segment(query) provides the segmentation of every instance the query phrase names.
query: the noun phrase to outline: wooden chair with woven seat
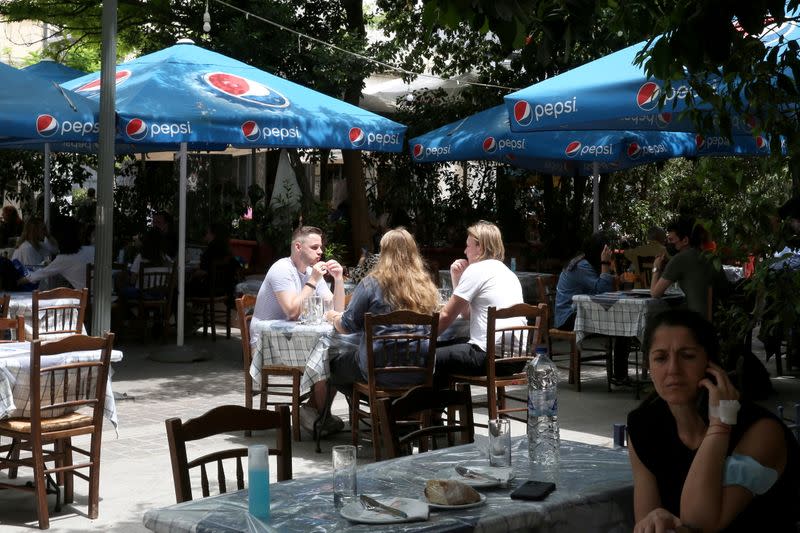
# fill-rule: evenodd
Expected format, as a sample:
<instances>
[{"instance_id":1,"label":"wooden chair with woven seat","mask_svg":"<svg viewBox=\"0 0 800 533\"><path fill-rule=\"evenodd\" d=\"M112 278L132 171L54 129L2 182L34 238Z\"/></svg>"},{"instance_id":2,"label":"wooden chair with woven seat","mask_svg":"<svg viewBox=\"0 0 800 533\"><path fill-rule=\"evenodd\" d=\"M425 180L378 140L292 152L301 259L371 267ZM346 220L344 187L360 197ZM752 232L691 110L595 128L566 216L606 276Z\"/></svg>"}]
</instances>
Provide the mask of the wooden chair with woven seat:
<instances>
[{"instance_id":1,"label":"wooden chair with woven seat","mask_svg":"<svg viewBox=\"0 0 800 533\"><path fill-rule=\"evenodd\" d=\"M381 445L377 402L379 398L398 398L416 385L432 386L439 313L427 315L405 310L379 315L365 312L365 343L367 351L367 382L355 382L352 389L350 422L353 445L358 445L361 432L359 426L362 419L367 420L376 461L381 459ZM395 379L407 381L408 385L385 385ZM376 344L381 347L379 353L374 349ZM384 328L379 332L374 331L378 327Z\"/></svg>"},{"instance_id":2,"label":"wooden chair with woven seat","mask_svg":"<svg viewBox=\"0 0 800 533\"><path fill-rule=\"evenodd\" d=\"M16 489L34 493L40 529L49 528L47 492L56 492L56 510L60 510L60 490L51 475L56 474L64 486L64 503L72 503L74 475L84 479L89 483L88 517L94 519L98 517L101 442L107 380L114 335L109 333L103 338L82 335L74 335L52 342L33 341L31 347L30 370L30 386L32 391L41 391L30 396L30 418L15 418L0 420L0 436L11 437L16 448L0 459L0 469L9 469L9 479L15 477L17 468L32 468L33 482L24 485L0 482L0 488ZM43 367L42 357L89 350L100 350L99 358L88 361L84 360ZM72 437L90 435L89 450L73 446ZM73 462L73 452L85 456L87 460L77 463ZM31 454L20 458L19 448ZM45 445L53 445L53 450L45 449ZM87 474L78 469L89 469ZM90 412L77 412L76 408Z\"/></svg>"},{"instance_id":3,"label":"wooden chair with woven seat","mask_svg":"<svg viewBox=\"0 0 800 533\"><path fill-rule=\"evenodd\" d=\"M234 282L235 270L232 256L211 262L205 285L208 293L202 294L195 294L188 299L193 315L199 316L203 327L203 337L207 335L210 325L212 341L216 341L216 325L218 317L224 317L226 328L226 338L230 339L231 333L231 312L234 305ZM218 308L222 304L222 309Z\"/></svg>"},{"instance_id":4,"label":"wooden chair with woven seat","mask_svg":"<svg viewBox=\"0 0 800 533\"><path fill-rule=\"evenodd\" d=\"M261 387L255 390L250 370L252 359L250 332L250 324L252 317L252 311L255 305L256 297L252 295L244 295L236 300L236 306L241 336L245 389L245 406L249 408L253 407L253 397L260 396L260 409L265 409L269 406L287 405L291 406L292 433L294 441L301 441L301 435L299 419L299 405L308 395L300 395L300 382L305 369L301 366L289 366L263 365L261 371ZM289 400L269 401L269 394L283 398L289 398ZM279 381L270 381L270 378L291 379L290 383Z\"/></svg>"},{"instance_id":5,"label":"wooden chair with woven seat","mask_svg":"<svg viewBox=\"0 0 800 533\"><path fill-rule=\"evenodd\" d=\"M44 340L55 339L74 334L82 334L88 300L88 289L74 289L62 287L46 291L33 291L32 298L32 339L37 341L40 337ZM46 303L53 300L72 300L69 302Z\"/></svg>"},{"instance_id":6,"label":"wooden chair with woven seat","mask_svg":"<svg viewBox=\"0 0 800 533\"><path fill-rule=\"evenodd\" d=\"M439 448L439 437L446 437L447 445L466 444L474 442L474 427L471 391L468 384L459 384L456 389L437 389L421 386L415 387L399 398L381 398L378 402L382 437L386 455L389 459L412 454L415 445L420 453ZM440 414L447 409L447 418L442 418L441 423L434 423Z\"/></svg>"},{"instance_id":7,"label":"wooden chair with woven seat","mask_svg":"<svg viewBox=\"0 0 800 533\"><path fill-rule=\"evenodd\" d=\"M245 407L233 405L226 405L214 408L200 416L183 422L178 418L169 418L165 422L170 454L176 499L177 503L193 500L191 471L198 467L200 471L200 484L203 497L208 497L210 493L208 470L207 465L215 465L214 469L217 473L217 485L220 493L226 493L228 488L225 473L225 460L235 459L236 490L244 490L244 470L242 458L246 458L248 454L247 447L230 448L205 454L192 460L188 459L186 443L225 433L237 431L246 431L277 430L276 447L269 446L269 454L277 457L277 480L282 481L292 479L292 451L289 433L290 420L288 406L281 406L275 411L250 409Z\"/></svg>"},{"instance_id":8,"label":"wooden chair with woven seat","mask_svg":"<svg viewBox=\"0 0 800 533\"><path fill-rule=\"evenodd\" d=\"M176 268L174 264L170 266L148 266L144 261L140 265L137 281L137 285L139 289L135 305L138 311L138 317L146 331L151 313L153 317L153 329L160 329L160 336L164 338L164 333L168 329L176 283Z\"/></svg>"},{"instance_id":9,"label":"wooden chair with woven seat","mask_svg":"<svg viewBox=\"0 0 800 533\"><path fill-rule=\"evenodd\" d=\"M475 376L456 374L450 376L450 384L463 383L487 388L487 400L486 405L489 419L508 418L525 421L527 416L511 415L514 413L527 412L527 401L523 399L524 407L508 407L507 401L506 387L527 385L527 376L524 369L525 364L535 357L535 347L545 342L548 319L548 308L546 304L533 305L521 303L500 310L493 306L489 307L487 313L487 332L486 371L484 375ZM526 319L524 325L513 326L498 324L498 320L521 318ZM488 340L497 338L496 333L500 338L499 342L489 342Z\"/></svg>"},{"instance_id":10,"label":"wooden chair with woven seat","mask_svg":"<svg viewBox=\"0 0 800 533\"><path fill-rule=\"evenodd\" d=\"M541 277L537 279L540 301L548 301L551 312L549 316L550 322L546 335L548 350L551 358L559 368L568 368L568 383L576 386L576 391L581 392L581 367L583 362L604 361L607 374L607 389L611 391L611 356L610 339L604 349L584 351L577 341L576 333L574 331L562 330L552 327L555 307L555 296L558 276L547 279ZM553 349L553 340L566 342L569 347L569 352L560 352ZM563 367L561 356L567 355L567 367Z\"/></svg>"}]
</instances>

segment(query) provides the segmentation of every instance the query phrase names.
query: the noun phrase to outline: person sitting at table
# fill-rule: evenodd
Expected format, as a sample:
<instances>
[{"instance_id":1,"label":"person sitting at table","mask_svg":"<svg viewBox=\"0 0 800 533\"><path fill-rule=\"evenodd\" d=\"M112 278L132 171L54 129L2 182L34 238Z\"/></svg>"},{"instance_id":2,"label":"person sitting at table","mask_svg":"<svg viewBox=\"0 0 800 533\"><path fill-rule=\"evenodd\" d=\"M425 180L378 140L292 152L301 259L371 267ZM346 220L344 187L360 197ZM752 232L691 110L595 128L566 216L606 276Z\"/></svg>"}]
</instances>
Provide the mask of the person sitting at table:
<instances>
[{"instance_id":1,"label":"person sitting at table","mask_svg":"<svg viewBox=\"0 0 800 533\"><path fill-rule=\"evenodd\" d=\"M163 252L163 236L158 230L151 228L141 237L141 246L131 265L129 272L120 272L114 279L121 308L125 310L126 316L130 319L133 315L130 304L130 300L138 298L141 290L141 281L139 277L141 266L150 267L172 267L172 260ZM162 297L162 294L153 294L153 296ZM149 296L146 289L145 297Z\"/></svg>"},{"instance_id":2,"label":"person sitting at table","mask_svg":"<svg viewBox=\"0 0 800 533\"><path fill-rule=\"evenodd\" d=\"M16 208L11 204L3 206L0 218L0 247L14 246L12 240L20 236L23 230L24 224Z\"/></svg>"},{"instance_id":3,"label":"person sitting at table","mask_svg":"<svg viewBox=\"0 0 800 533\"><path fill-rule=\"evenodd\" d=\"M650 257L654 258L666 252L665 246L666 236L665 232L661 227L653 226L647 230L647 242L639 246L625 250L624 255L629 261L633 272L641 278L641 273L639 267L639 257Z\"/></svg>"},{"instance_id":4,"label":"person sitting at table","mask_svg":"<svg viewBox=\"0 0 800 533\"><path fill-rule=\"evenodd\" d=\"M523 302L522 288L518 277L503 262L505 250L500 230L495 224L485 221L479 221L468 228L465 251L466 259L458 259L452 263L450 270L453 287L453 293L440 312L439 331L444 332L459 315L469 319L469 339L455 339L446 345L437 346L434 385L438 388L447 388L451 374L483 375L486 371L487 325L488 307L505 308ZM498 328L526 324L523 317L498 320Z\"/></svg>"},{"instance_id":5,"label":"person sitting at table","mask_svg":"<svg viewBox=\"0 0 800 533\"><path fill-rule=\"evenodd\" d=\"M668 235L667 239L666 252L656 257L652 271L650 291L652 296L658 298L663 296L669 286L677 281L685 296L687 308L707 316L709 311L708 290L713 280L713 268L703 255L700 249L702 232L701 227L695 224L695 218L681 215L667 226Z\"/></svg>"},{"instance_id":6,"label":"person sitting at table","mask_svg":"<svg viewBox=\"0 0 800 533\"><path fill-rule=\"evenodd\" d=\"M553 323L555 328L566 331L573 331L575 326L576 308L573 302L573 295L593 295L612 291L614 287L614 277L612 267L613 252L609 246L607 237L601 233L596 233L590 236L584 247L584 251L571 259L560 273L556 289L555 306ZM628 380L628 357L630 349L630 339L626 337L614 337L613 346L613 379L620 384Z\"/></svg>"},{"instance_id":7,"label":"person sitting at table","mask_svg":"<svg viewBox=\"0 0 800 533\"><path fill-rule=\"evenodd\" d=\"M85 289L86 275L86 265L94 262L94 246L81 246L80 233L80 225L76 219L65 217L60 217L53 222L53 235L59 247L59 253L50 264L23 277L17 281L18 285L23 285L36 282L59 275L66 279L69 285L76 289Z\"/></svg>"},{"instance_id":8,"label":"person sitting at table","mask_svg":"<svg viewBox=\"0 0 800 533\"><path fill-rule=\"evenodd\" d=\"M25 225L22 233L18 240L18 244L12 255L12 260L16 260L25 266L33 265L38 266L58 252L58 247L50 240L46 226L41 218L29 218Z\"/></svg>"},{"instance_id":9,"label":"person sitting at table","mask_svg":"<svg viewBox=\"0 0 800 533\"><path fill-rule=\"evenodd\" d=\"M671 530L683 525L702 531L761 531L766 523L768 531L795 531L798 517L797 497L800 486L800 449L793 435L778 417L754 403L739 399L739 393L720 364L718 339L713 326L698 313L685 310L669 310L655 316L647 326L642 351L647 354L655 392L627 416L628 452L633 471L634 491L635 533Z\"/></svg>"},{"instance_id":10,"label":"person sitting at table","mask_svg":"<svg viewBox=\"0 0 800 533\"><path fill-rule=\"evenodd\" d=\"M329 311L325 317L340 334L364 333L364 313L383 314L399 310L408 310L424 314L434 313L438 305L438 290L433 282L420 254L414 237L402 226L385 232L380 242L380 254L378 262L356 287L345 311ZM367 382L367 353L363 335L357 351L335 353L330 356L330 383L343 392L349 392L354 382ZM397 374L394 382L379 385L405 386L419 383L407 381L409 376ZM401 326L392 326L400 332L406 329ZM380 347L376 346L376 353L380 353ZM382 334L388 332L384 327Z\"/></svg>"}]
</instances>

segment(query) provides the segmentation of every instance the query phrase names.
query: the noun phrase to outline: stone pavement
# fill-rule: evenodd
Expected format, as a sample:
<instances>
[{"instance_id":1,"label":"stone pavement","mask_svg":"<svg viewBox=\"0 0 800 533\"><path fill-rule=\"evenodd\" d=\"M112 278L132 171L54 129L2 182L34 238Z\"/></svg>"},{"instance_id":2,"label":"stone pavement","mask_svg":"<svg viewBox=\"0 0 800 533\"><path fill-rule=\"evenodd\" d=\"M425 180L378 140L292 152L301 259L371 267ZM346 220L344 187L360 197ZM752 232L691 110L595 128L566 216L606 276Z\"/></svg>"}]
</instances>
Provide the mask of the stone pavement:
<instances>
[{"instance_id":1,"label":"stone pavement","mask_svg":"<svg viewBox=\"0 0 800 533\"><path fill-rule=\"evenodd\" d=\"M75 504L64 507L60 513L53 512L55 496L50 496L51 531L75 532L94 530L125 532L145 532L141 518L147 509L169 505L175 502L164 420L176 416L187 419L222 404L243 404L243 371L241 367L241 346L236 330L229 341L222 336L215 343L198 336L188 338L186 346L180 348L170 343L142 343L140 338L117 344L124 354L123 361L114 365L113 389L118 398L117 404L119 419L118 434L107 421L103 435L99 519L86 519L88 487L81 479L75 479ZM562 438L610 446L613 423L624 423L628 412L638 404L630 389L620 388L607 393L604 368L583 366L583 392L577 393L566 382L566 371L562 371L559 392L559 414ZM38 529L32 495L15 491L2 491L0 495L0 529L7 533L28 532ZM323 453L316 455L312 442L293 443L293 477L330 473L330 449L332 444L349 442L349 432L345 431L323 442ZM772 380L778 394L766 403L772 407L783 401L789 414L793 402L800 399L800 381L792 375ZM248 437L229 435L203 441L203 450L249 444L265 438L268 444L274 442L274 434ZM342 396L338 394L332 411L346 419L347 404ZM512 422L512 435L525 434L525 424ZM371 462L371 448L360 450L360 462ZM200 444L190 448L190 454L200 450ZM476 420L485 422L486 416L478 414ZM774 376L773 361L767 365Z\"/></svg>"}]
</instances>

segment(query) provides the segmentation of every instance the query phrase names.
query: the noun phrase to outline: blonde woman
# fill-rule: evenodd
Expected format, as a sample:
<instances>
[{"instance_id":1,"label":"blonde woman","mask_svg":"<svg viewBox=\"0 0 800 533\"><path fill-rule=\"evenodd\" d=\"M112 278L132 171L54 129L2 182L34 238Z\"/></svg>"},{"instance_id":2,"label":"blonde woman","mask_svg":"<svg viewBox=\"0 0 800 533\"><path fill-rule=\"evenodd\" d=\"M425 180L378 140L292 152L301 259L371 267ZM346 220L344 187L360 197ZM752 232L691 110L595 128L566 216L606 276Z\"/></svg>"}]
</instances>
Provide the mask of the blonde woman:
<instances>
[{"instance_id":1,"label":"blonde woman","mask_svg":"<svg viewBox=\"0 0 800 533\"><path fill-rule=\"evenodd\" d=\"M505 308L523 302L522 288L519 279L503 262L504 248L501 232L495 224L485 221L479 221L468 228L465 251L466 259L458 259L450 267L454 290L452 295L440 313L439 331L445 331L459 315L470 318L470 338L445 346L437 347L436 357L435 386L442 388L449 386L449 375L454 374L484 375L487 343L487 312L489 307ZM505 327L525 324L524 317L497 321Z\"/></svg>"},{"instance_id":2,"label":"blonde woman","mask_svg":"<svg viewBox=\"0 0 800 533\"><path fill-rule=\"evenodd\" d=\"M380 242L380 257L376 266L358 285L345 312L329 311L325 318L331 322L339 333L364 333L364 313L383 314L402 309L427 314L435 311L438 304L438 291L426 269L415 239L406 229L399 227L384 234ZM355 381L366 381L367 365L366 347L362 336L357 352L331 354L330 365L331 372L330 383L343 391L347 391ZM380 384L402 386L410 384L401 381ZM395 379L408 378L400 374Z\"/></svg>"},{"instance_id":3,"label":"blonde woman","mask_svg":"<svg viewBox=\"0 0 800 533\"><path fill-rule=\"evenodd\" d=\"M12 256L12 260L17 260L23 265L41 265L44 260L57 253L57 247L50 242L47 236L47 229L43 221L38 218L31 218L25 224L21 236L19 237L17 246Z\"/></svg>"}]
</instances>

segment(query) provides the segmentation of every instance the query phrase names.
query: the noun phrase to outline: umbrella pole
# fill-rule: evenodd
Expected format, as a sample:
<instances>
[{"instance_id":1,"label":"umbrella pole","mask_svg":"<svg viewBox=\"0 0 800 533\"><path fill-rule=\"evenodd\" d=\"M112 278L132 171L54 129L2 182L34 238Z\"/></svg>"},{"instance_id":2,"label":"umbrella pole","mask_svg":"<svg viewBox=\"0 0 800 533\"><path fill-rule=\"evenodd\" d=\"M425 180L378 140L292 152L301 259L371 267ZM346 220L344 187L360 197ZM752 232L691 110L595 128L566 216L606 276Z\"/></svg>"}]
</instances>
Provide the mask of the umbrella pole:
<instances>
[{"instance_id":1,"label":"umbrella pole","mask_svg":"<svg viewBox=\"0 0 800 533\"><path fill-rule=\"evenodd\" d=\"M184 342L185 289L185 255L186 233L186 206L187 184L187 142L182 142L180 146L179 159L180 170L179 191L179 214L178 255L177 259L178 273L178 287L177 320L176 328L177 332L177 346L183 346Z\"/></svg>"},{"instance_id":2,"label":"umbrella pole","mask_svg":"<svg viewBox=\"0 0 800 533\"><path fill-rule=\"evenodd\" d=\"M49 231L50 225L50 212L51 190L51 185L50 181L51 173L50 163L51 155L51 148L50 143L44 143L44 171L43 194L43 218L45 225Z\"/></svg>"},{"instance_id":3,"label":"umbrella pole","mask_svg":"<svg viewBox=\"0 0 800 533\"><path fill-rule=\"evenodd\" d=\"M599 198L599 166L597 161L593 161L593 232L598 232L600 225Z\"/></svg>"}]
</instances>

